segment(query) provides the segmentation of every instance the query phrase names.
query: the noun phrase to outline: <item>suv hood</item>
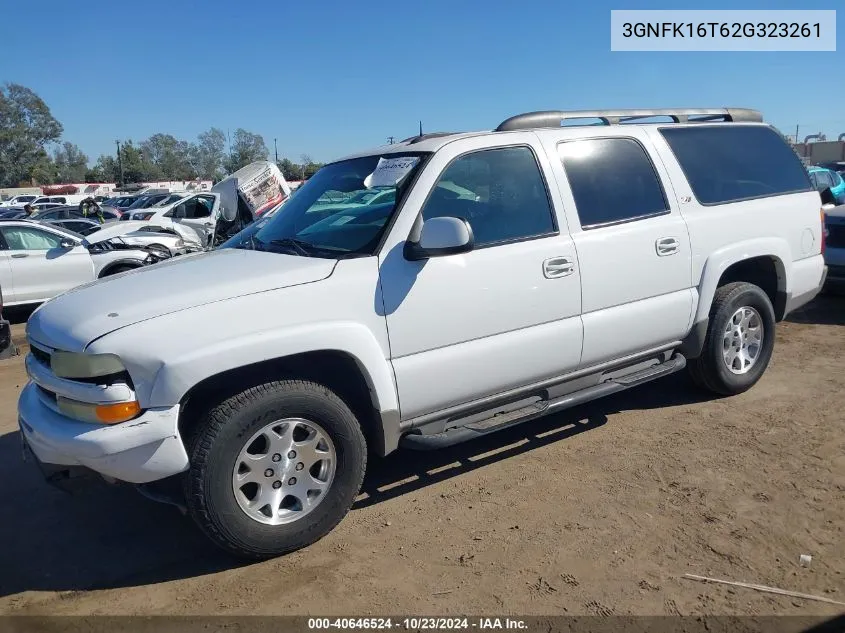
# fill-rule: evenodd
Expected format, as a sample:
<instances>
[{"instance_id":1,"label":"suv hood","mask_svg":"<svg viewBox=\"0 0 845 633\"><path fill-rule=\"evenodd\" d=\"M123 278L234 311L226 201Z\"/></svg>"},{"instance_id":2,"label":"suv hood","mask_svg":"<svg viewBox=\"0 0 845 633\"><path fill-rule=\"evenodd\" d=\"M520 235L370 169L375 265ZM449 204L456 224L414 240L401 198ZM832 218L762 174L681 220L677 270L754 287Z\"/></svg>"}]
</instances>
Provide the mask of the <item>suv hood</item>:
<instances>
[{"instance_id":1,"label":"suv hood","mask_svg":"<svg viewBox=\"0 0 845 633\"><path fill-rule=\"evenodd\" d=\"M183 256L79 286L45 303L32 314L27 324L27 335L44 345L68 351L81 351L94 340L110 332L146 320L198 306L251 294L319 281L331 275L337 260L300 257L274 253L234 249L224 249L207 253Z\"/></svg>"}]
</instances>

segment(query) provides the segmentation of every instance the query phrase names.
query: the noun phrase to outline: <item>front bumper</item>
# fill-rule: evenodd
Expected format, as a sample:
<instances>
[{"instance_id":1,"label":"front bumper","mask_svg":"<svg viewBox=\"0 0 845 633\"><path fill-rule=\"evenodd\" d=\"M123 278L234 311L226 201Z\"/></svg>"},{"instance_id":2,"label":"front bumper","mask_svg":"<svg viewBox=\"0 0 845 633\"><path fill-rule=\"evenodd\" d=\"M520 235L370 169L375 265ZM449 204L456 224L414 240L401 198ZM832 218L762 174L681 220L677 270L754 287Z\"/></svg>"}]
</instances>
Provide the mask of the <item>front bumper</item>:
<instances>
[{"instance_id":1,"label":"front bumper","mask_svg":"<svg viewBox=\"0 0 845 633\"><path fill-rule=\"evenodd\" d=\"M59 470L70 471L69 467L84 467L107 477L131 483L149 483L187 470L189 462L178 428L179 406L147 410L138 418L116 425L104 425L81 422L59 414L42 402L38 387L30 381L19 397L18 408L20 431L27 446L43 466L42 470Z\"/></svg>"}]
</instances>

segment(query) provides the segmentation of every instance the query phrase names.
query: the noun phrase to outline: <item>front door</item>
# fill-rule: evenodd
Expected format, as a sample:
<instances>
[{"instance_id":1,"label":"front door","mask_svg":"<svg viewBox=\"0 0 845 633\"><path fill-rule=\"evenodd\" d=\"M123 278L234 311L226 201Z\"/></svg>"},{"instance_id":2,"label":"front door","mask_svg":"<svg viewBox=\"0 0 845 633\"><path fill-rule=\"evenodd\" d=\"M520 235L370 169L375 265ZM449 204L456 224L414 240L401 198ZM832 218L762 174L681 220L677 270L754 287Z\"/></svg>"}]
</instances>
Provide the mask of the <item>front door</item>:
<instances>
[{"instance_id":1,"label":"front door","mask_svg":"<svg viewBox=\"0 0 845 633\"><path fill-rule=\"evenodd\" d=\"M15 303L36 302L44 301L76 286L94 280L94 267L90 254L86 248L78 243L70 249L62 246L63 235L34 226L0 226L4 250L11 267L12 277L12 291Z\"/></svg>"},{"instance_id":2,"label":"front door","mask_svg":"<svg viewBox=\"0 0 845 633\"><path fill-rule=\"evenodd\" d=\"M604 130L600 138L578 138L579 132L562 131L557 138L549 137L546 145L549 155L557 157L557 173L580 266L582 288L584 339L582 369L671 343L683 338L690 326L694 301L692 288L691 251L688 231L662 166L653 162L645 148L652 143L639 129Z\"/></svg>"},{"instance_id":3,"label":"front door","mask_svg":"<svg viewBox=\"0 0 845 633\"><path fill-rule=\"evenodd\" d=\"M381 307L386 317L391 353L403 420L496 394L575 369L580 361L582 334L580 315L581 288L573 243L546 186L551 176L546 156L536 150L536 137L528 133L508 135L508 146L485 150L482 139L465 139L449 144L434 155L409 195L380 256ZM472 227L476 247L468 253L435 257L419 262L404 259L403 248L421 211L423 220L448 216L466 219Z\"/></svg>"},{"instance_id":4,"label":"front door","mask_svg":"<svg viewBox=\"0 0 845 633\"><path fill-rule=\"evenodd\" d=\"M173 217L174 222L188 227L196 233L203 245L207 245L214 230L219 205L217 196L205 194L193 196L182 202L174 208Z\"/></svg>"}]
</instances>

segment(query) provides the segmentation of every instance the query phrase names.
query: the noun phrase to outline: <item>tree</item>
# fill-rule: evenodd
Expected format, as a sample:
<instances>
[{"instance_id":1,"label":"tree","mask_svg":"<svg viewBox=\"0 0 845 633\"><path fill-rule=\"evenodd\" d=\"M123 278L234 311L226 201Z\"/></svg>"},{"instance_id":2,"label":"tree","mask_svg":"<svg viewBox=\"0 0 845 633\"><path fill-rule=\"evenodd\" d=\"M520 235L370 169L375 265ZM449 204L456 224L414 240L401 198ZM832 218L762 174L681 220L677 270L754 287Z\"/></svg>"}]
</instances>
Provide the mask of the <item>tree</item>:
<instances>
[{"instance_id":1,"label":"tree","mask_svg":"<svg viewBox=\"0 0 845 633\"><path fill-rule=\"evenodd\" d=\"M32 90L19 84L9 83L0 89L0 184L16 186L21 182L33 180L33 170L37 167L39 176L43 176L42 170L45 165L45 146L49 143L57 141L61 136L63 129L61 124L54 118L45 102Z\"/></svg>"},{"instance_id":2,"label":"tree","mask_svg":"<svg viewBox=\"0 0 845 633\"><path fill-rule=\"evenodd\" d=\"M247 165L255 161L266 160L269 153L262 136L247 131L239 127L234 133L230 153L224 163L225 168L230 174Z\"/></svg>"},{"instance_id":3,"label":"tree","mask_svg":"<svg viewBox=\"0 0 845 633\"><path fill-rule=\"evenodd\" d=\"M55 182L62 183L78 183L84 181L88 168L88 157L74 144L66 141L62 144L54 151L53 160L55 167Z\"/></svg>"},{"instance_id":4,"label":"tree","mask_svg":"<svg viewBox=\"0 0 845 633\"><path fill-rule=\"evenodd\" d=\"M131 140L127 140L123 144L120 151L125 183L136 183L153 180L159 180L163 178L163 173L160 168L148 161L146 157L139 148L136 148ZM118 167L118 181L119 179L119 165Z\"/></svg>"},{"instance_id":5,"label":"tree","mask_svg":"<svg viewBox=\"0 0 845 633\"><path fill-rule=\"evenodd\" d=\"M158 133L153 135L139 145L142 153L142 161L149 172L160 174L161 178L172 180L187 180L193 178L196 170L192 167L191 147L188 142L177 139L171 135Z\"/></svg>"},{"instance_id":6,"label":"tree","mask_svg":"<svg viewBox=\"0 0 845 633\"><path fill-rule=\"evenodd\" d=\"M279 161L278 166L286 181L295 181L300 179L302 170L299 165L298 165L287 158L284 158Z\"/></svg>"},{"instance_id":7,"label":"tree","mask_svg":"<svg viewBox=\"0 0 845 633\"><path fill-rule=\"evenodd\" d=\"M199 178L211 179L215 181L219 180L222 176L225 154L226 137L223 131L212 127L211 129L198 135L197 143L190 148L193 159L193 165Z\"/></svg>"}]
</instances>

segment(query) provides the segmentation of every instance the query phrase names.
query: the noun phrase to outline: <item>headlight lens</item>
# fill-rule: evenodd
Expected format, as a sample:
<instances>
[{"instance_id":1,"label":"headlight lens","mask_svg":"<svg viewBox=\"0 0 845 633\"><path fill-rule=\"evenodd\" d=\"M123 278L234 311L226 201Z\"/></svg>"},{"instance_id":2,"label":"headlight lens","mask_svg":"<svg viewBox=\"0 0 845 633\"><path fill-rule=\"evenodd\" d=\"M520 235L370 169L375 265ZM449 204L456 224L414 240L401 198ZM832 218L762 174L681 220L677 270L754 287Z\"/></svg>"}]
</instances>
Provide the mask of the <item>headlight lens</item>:
<instances>
[{"instance_id":1,"label":"headlight lens","mask_svg":"<svg viewBox=\"0 0 845 633\"><path fill-rule=\"evenodd\" d=\"M119 357L113 354L90 354L56 351L51 354L51 369L56 376L64 378L95 378L124 372L126 369Z\"/></svg>"}]
</instances>

